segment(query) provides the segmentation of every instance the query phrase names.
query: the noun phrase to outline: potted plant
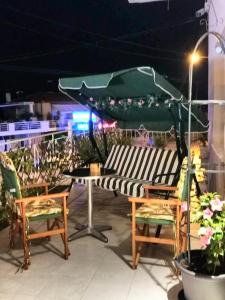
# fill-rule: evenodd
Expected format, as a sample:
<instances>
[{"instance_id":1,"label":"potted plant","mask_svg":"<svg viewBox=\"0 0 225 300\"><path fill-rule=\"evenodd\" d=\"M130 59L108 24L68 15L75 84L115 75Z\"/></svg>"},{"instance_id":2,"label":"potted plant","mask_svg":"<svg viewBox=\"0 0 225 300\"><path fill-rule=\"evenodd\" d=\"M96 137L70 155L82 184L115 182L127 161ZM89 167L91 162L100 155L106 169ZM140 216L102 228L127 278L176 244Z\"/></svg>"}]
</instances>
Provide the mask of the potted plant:
<instances>
[{"instance_id":1,"label":"potted plant","mask_svg":"<svg viewBox=\"0 0 225 300\"><path fill-rule=\"evenodd\" d=\"M190 251L190 262L188 264L187 253L183 253L176 258L176 266L180 269L183 283L185 299L192 300L207 300L212 299L221 300L225 300L225 201L216 193L204 193L200 198L200 204L193 216L193 221L200 224L200 228L198 232L202 246L202 249Z\"/></svg>"}]
</instances>

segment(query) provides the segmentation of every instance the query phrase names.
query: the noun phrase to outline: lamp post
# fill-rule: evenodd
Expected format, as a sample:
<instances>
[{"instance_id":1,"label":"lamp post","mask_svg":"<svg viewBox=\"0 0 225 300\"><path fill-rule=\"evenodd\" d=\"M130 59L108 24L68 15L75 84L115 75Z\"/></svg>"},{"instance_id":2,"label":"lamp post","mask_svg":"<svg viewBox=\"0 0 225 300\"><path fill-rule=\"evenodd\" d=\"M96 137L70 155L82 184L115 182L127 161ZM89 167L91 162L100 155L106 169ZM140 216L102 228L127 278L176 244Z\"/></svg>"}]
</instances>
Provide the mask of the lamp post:
<instances>
[{"instance_id":1,"label":"lamp post","mask_svg":"<svg viewBox=\"0 0 225 300\"><path fill-rule=\"evenodd\" d=\"M187 171L188 187L187 208L187 236L188 258L188 262L190 266L191 261L190 252L191 248L190 235L190 205L191 197L190 193L191 187L191 173L193 173L192 167L191 164L191 154L190 150L191 144L191 126L192 104L192 94L193 76L193 72L194 64L197 62L193 59L190 60L189 69L189 75L188 96L188 148L188 160ZM201 43L210 35L214 35L219 42L219 43L224 54L225 54L225 42L222 36L218 33L213 31L210 31L205 33L200 37L196 43L196 44L192 53L192 58L196 57L197 53L197 51Z\"/></svg>"}]
</instances>

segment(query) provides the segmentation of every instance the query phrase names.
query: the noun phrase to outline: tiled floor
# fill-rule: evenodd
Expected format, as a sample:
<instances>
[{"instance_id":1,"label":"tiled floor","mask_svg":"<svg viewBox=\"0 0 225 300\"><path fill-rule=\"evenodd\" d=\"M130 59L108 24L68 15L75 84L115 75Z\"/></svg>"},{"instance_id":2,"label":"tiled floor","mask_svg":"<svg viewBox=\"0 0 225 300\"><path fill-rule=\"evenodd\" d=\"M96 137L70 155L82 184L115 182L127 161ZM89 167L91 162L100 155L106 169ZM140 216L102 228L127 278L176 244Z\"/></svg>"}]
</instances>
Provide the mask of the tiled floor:
<instances>
[{"instance_id":1,"label":"tiled floor","mask_svg":"<svg viewBox=\"0 0 225 300\"><path fill-rule=\"evenodd\" d=\"M104 243L90 236L78 239L69 243L71 253L68 262L61 258L61 254L58 249L63 250L61 239L55 236L50 242L44 241L33 241L31 248L31 265L28 271L17 271L22 261L22 251L19 240L11 254L7 253L8 241L8 228L0 232L0 300L9 300L13 299L22 300L74 300L78 299L87 300L126 300L162 300L166 299L173 300L178 299L178 292L183 288L174 272L174 265L172 257L173 249L168 246L152 245L145 247L143 257L137 269L133 271L130 266L131 254L130 219L126 216L130 209L130 205L125 197L120 196L115 198L113 193L94 188L94 223L112 225L113 229L105 233L109 239L109 243ZM69 199L70 205L69 228L70 233L74 231L75 223L85 223L87 218L87 208L86 193L84 187L76 185Z\"/></svg>"}]
</instances>

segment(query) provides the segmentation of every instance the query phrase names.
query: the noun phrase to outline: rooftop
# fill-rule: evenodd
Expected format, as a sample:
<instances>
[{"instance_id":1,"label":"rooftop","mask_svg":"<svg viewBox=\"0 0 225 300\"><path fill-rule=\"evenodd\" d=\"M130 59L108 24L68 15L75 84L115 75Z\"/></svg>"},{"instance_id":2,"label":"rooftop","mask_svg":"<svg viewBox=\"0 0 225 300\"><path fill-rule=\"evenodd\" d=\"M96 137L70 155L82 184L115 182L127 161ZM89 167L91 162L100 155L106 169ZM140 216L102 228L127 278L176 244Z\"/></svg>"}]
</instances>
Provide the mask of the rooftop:
<instances>
[{"instance_id":1,"label":"rooftop","mask_svg":"<svg viewBox=\"0 0 225 300\"><path fill-rule=\"evenodd\" d=\"M176 274L173 258L173 246L153 245L145 246L141 260L136 270L131 269L131 222L127 215L130 211L130 204L125 196L115 197L113 193L104 191L96 187L93 191L94 207L94 223L112 225L112 230L104 232L108 239L108 243L104 243L90 236L74 240L69 243L71 255L67 261L62 258L62 254L57 249L64 249L60 238L54 236L51 241L35 240L31 246L31 265L29 269L23 272L19 269L23 260L23 253L22 246L18 240L13 251L8 253L8 228L1 231L0 236L1 243L0 254L1 267L0 272L1 279L0 284L0 299L9 300L13 299L34 300L42 299L46 300L55 299L64 300L73 299L92 300L96 299L137 300L157 299L162 300L167 299L174 300L179 299L178 294L183 287ZM87 216L87 201L85 187L77 184L72 189L69 199L69 234L75 231L74 226L79 223L85 224ZM163 228L162 236L167 229Z\"/></svg>"}]
</instances>

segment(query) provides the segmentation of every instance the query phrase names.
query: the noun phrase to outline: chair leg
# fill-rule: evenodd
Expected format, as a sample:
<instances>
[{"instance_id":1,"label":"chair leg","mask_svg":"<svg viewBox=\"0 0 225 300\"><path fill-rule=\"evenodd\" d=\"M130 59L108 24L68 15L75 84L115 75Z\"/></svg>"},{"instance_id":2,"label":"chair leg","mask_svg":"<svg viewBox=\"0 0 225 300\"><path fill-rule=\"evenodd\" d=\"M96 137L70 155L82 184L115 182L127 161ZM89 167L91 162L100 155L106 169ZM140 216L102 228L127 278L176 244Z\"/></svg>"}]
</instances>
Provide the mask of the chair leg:
<instances>
[{"instance_id":1,"label":"chair leg","mask_svg":"<svg viewBox=\"0 0 225 300\"><path fill-rule=\"evenodd\" d=\"M119 196L118 195L116 191L113 191L115 197Z\"/></svg>"},{"instance_id":2,"label":"chair leg","mask_svg":"<svg viewBox=\"0 0 225 300\"><path fill-rule=\"evenodd\" d=\"M65 226L65 221L62 221L62 222L64 225L64 233L61 234L61 236L64 246L64 257L67 261L69 254L70 256L70 253L68 245L68 237L67 226ZM59 224L60 220L59 219L55 219L55 223L56 225L59 229L61 228Z\"/></svg>"},{"instance_id":3,"label":"chair leg","mask_svg":"<svg viewBox=\"0 0 225 300\"><path fill-rule=\"evenodd\" d=\"M64 218L63 222L64 226L64 256L67 261L69 254L70 256L70 253L68 245L68 233L67 220L67 216L65 210L64 213Z\"/></svg>"},{"instance_id":4,"label":"chair leg","mask_svg":"<svg viewBox=\"0 0 225 300\"><path fill-rule=\"evenodd\" d=\"M29 240L27 238L26 227L26 223L25 225L23 221L22 224L22 236L23 240L24 256L24 262L23 267L26 271L28 269L28 265L30 265L30 256L29 245L28 247Z\"/></svg>"},{"instance_id":5,"label":"chair leg","mask_svg":"<svg viewBox=\"0 0 225 300\"><path fill-rule=\"evenodd\" d=\"M155 237L159 237L160 235L161 230L162 226L163 225L158 225L157 228L155 235Z\"/></svg>"},{"instance_id":6,"label":"chair leg","mask_svg":"<svg viewBox=\"0 0 225 300\"><path fill-rule=\"evenodd\" d=\"M47 231L51 230L50 229L50 221L51 220L47 219ZM47 238L49 242L51 239L51 237L49 236Z\"/></svg>"},{"instance_id":7,"label":"chair leg","mask_svg":"<svg viewBox=\"0 0 225 300\"><path fill-rule=\"evenodd\" d=\"M68 245L68 234L66 229L65 227L64 240L64 251L65 255L64 253L64 257L67 261L69 254L70 256L70 253Z\"/></svg>"},{"instance_id":8,"label":"chair leg","mask_svg":"<svg viewBox=\"0 0 225 300\"><path fill-rule=\"evenodd\" d=\"M136 267L136 245L135 234L136 233L132 232L132 268L135 269L136 269L137 265Z\"/></svg>"},{"instance_id":9,"label":"chair leg","mask_svg":"<svg viewBox=\"0 0 225 300\"><path fill-rule=\"evenodd\" d=\"M13 249L14 246L14 242L15 236L18 231L18 224L17 219L16 221L12 215L10 223L9 238L9 248L12 249Z\"/></svg>"},{"instance_id":10,"label":"chair leg","mask_svg":"<svg viewBox=\"0 0 225 300\"><path fill-rule=\"evenodd\" d=\"M138 249L137 247L137 252L135 262L135 267L136 269L139 262L141 253L141 252L143 245L144 242L139 242ZM141 231L141 235L146 236L148 235L149 231L149 226L148 224L144 224L143 229Z\"/></svg>"},{"instance_id":11,"label":"chair leg","mask_svg":"<svg viewBox=\"0 0 225 300\"><path fill-rule=\"evenodd\" d=\"M173 224L173 230L174 240L173 251L174 249L173 253L174 251L173 255L174 259L179 253L180 249L180 243L181 239L180 235L180 231L177 230L177 224Z\"/></svg>"}]
</instances>

